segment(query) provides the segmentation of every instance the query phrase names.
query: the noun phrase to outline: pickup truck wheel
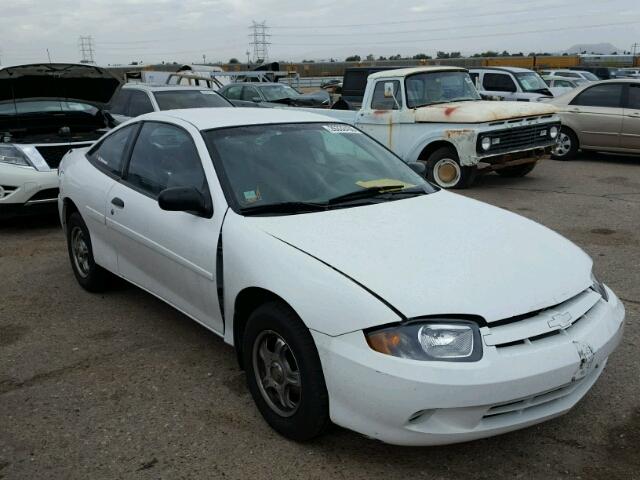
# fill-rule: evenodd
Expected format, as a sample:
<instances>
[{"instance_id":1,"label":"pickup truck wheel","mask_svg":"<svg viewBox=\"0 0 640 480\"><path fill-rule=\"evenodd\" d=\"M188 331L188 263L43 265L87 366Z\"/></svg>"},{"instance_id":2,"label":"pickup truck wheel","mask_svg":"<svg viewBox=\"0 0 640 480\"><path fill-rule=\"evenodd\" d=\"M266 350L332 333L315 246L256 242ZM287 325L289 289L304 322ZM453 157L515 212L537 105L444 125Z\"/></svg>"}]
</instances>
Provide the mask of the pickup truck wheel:
<instances>
[{"instance_id":1,"label":"pickup truck wheel","mask_svg":"<svg viewBox=\"0 0 640 480\"><path fill-rule=\"evenodd\" d=\"M557 145L552 152L551 158L558 160L569 160L573 158L578 154L579 142L577 137L573 131L565 127L562 127L560 133Z\"/></svg>"},{"instance_id":2,"label":"pickup truck wheel","mask_svg":"<svg viewBox=\"0 0 640 480\"><path fill-rule=\"evenodd\" d=\"M428 180L443 188L465 188L471 185L475 178L477 170L476 166L470 167L460 165L459 159L457 153L453 148L447 147L442 147L431 154L426 163L427 170L426 175Z\"/></svg>"},{"instance_id":3,"label":"pickup truck wheel","mask_svg":"<svg viewBox=\"0 0 640 480\"><path fill-rule=\"evenodd\" d=\"M67 238L68 252L73 272L79 284L86 290L92 292L100 292L106 289L110 278L109 272L96 264L94 260L90 235L87 226L79 213L75 212L70 215L67 224Z\"/></svg>"},{"instance_id":4,"label":"pickup truck wheel","mask_svg":"<svg viewBox=\"0 0 640 480\"><path fill-rule=\"evenodd\" d=\"M526 175L532 171L536 167L537 161L529 163L507 167L501 169L497 169L496 172L500 176L512 178L518 177L522 177Z\"/></svg>"},{"instance_id":5,"label":"pickup truck wheel","mask_svg":"<svg viewBox=\"0 0 640 480\"><path fill-rule=\"evenodd\" d=\"M246 370L248 388L260 412L269 425L286 438L297 441L309 440L321 434L329 424L329 400L321 364L315 343L308 329L294 311L282 302L270 302L259 307L249 316L243 337L242 350L243 359Z\"/></svg>"}]
</instances>

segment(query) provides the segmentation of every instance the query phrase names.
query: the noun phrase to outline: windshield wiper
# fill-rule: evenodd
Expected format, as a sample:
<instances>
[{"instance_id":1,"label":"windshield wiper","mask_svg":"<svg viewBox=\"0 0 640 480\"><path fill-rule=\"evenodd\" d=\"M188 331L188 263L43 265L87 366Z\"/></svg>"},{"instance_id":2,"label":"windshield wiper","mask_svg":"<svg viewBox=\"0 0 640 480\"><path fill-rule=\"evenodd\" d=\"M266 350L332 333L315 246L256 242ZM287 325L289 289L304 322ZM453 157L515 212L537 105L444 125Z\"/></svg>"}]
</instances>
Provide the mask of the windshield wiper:
<instances>
[{"instance_id":1,"label":"windshield wiper","mask_svg":"<svg viewBox=\"0 0 640 480\"><path fill-rule=\"evenodd\" d=\"M330 206L361 199L372 198L384 195L418 195L427 193L423 188L419 187L405 188L407 187L403 184L392 185L371 187L341 195L328 200L328 205Z\"/></svg>"},{"instance_id":2,"label":"windshield wiper","mask_svg":"<svg viewBox=\"0 0 640 480\"><path fill-rule=\"evenodd\" d=\"M291 214L309 212L324 211L328 209L328 205L323 203L301 202L282 202L276 203L250 206L241 208L240 211L243 215L255 215L267 213L278 213Z\"/></svg>"}]
</instances>

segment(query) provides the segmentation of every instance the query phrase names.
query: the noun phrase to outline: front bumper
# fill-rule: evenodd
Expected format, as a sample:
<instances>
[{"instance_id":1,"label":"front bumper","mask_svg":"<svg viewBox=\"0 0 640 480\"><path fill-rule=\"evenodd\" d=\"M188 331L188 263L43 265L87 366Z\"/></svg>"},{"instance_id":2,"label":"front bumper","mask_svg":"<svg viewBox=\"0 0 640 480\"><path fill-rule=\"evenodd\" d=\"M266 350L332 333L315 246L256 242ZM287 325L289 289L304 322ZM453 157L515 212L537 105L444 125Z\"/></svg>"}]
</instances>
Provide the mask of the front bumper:
<instances>
[{"instance_id":1,"label":"front bumper","mask_svg":"<svg viewBox=\"0 0 640 480\"><path fill-rule=\"evenodd\" d=\"M0 164L0 216L10 216L25 213L34 213L45 208L55 207L57 200L58 181L57 170L41 171L31 168L4 164Z\"/></svg>"},{"instance_id":2,"label":"front bumper","mask_svg":"<svg viewBox=\"0 0 640 480\"><path fill-rule=\"evenodd\" d=\"M361 330L334 338L312 331L321 358L330 400L330 417L335 423L384 442L401 445L432 445L462 442L504 433L532 425L563 414L573 407L588 391L600 375L610 355L620 342L623 330L624 306L609 289L610 301L601 300L578 322L558 335L532 343L501 349L485 344L483 358L477 362L425 362L403 359L380 354L370 349ZM579 353L577 345L588 345L593 355L588 363Z\"/></svg>"}]
</instances>

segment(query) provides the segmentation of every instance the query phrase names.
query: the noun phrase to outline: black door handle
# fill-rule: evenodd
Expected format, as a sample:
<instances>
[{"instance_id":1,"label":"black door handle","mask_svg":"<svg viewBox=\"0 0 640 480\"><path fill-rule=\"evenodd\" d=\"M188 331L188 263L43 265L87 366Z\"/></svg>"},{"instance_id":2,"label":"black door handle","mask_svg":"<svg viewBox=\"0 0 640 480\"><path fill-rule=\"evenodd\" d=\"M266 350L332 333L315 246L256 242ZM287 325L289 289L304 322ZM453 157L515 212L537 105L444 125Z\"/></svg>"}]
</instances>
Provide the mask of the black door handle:
<instances>
[{"instance_id":1,"label":"black door handle","mask_svg":"<svg viewBox=\"0 0 640 480\"><path fill-rule=\"evenodd\" d=\"M123 200L117 197L114 197L111 201L112 205L113 205L119 208L124 208L125 205Z\"/></svg>"}]
</instances>

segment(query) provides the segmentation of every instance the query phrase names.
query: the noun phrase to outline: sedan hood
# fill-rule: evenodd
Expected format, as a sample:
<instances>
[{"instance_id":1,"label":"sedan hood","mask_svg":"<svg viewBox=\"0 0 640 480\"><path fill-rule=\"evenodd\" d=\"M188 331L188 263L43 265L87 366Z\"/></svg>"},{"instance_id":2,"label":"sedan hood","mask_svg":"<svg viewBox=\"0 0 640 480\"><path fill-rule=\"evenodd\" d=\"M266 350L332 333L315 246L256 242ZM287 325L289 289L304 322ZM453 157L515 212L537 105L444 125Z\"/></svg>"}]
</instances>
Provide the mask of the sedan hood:
<instances>
[{"instance_id":1,"label":"sedan hood","mask_svg":"<svg viewBox=\"0 0 640 480\"><path fill-rule=\"evenodd\" d=\"M549 104L533 102L489 101L470 101L466 102L455 102L422 107L415 109L415 122L460 123L483 123L532 116L551 115L556 112L556 108Z\"/></svg>"},{"instance_id":2,"label":"sedan hood","mask_svg":"<svg viewBox=\"0 0 640 480\"><path fill-rule=\"evenodd\" d=\"M312 256L354 280L390 304L407 318L429 315L450 314L479 315L489 322L527 313L559 303L575 295L590 285L591 260L583 251L561 236L542 226L512 213L449 192L442 191L428 195L368 206L289 216L253 217L254 226L284 242ZM354 325L354 330L376 325L376 319L362 318L362 325Z\"/></svg>"},{"instance_id":3,"label":"sedan hood","mask_svg":"<svg viewBox=\"0 0 640 480\"><path fill-rule=\"evenodd\" d=\"M72 64L34 64L8 67L0 69L0 103L27 100L60 99L87 103L102 108L110 101L120 84L119 80L106 70L92 65Z\"/></svg>"}]
</instances>

